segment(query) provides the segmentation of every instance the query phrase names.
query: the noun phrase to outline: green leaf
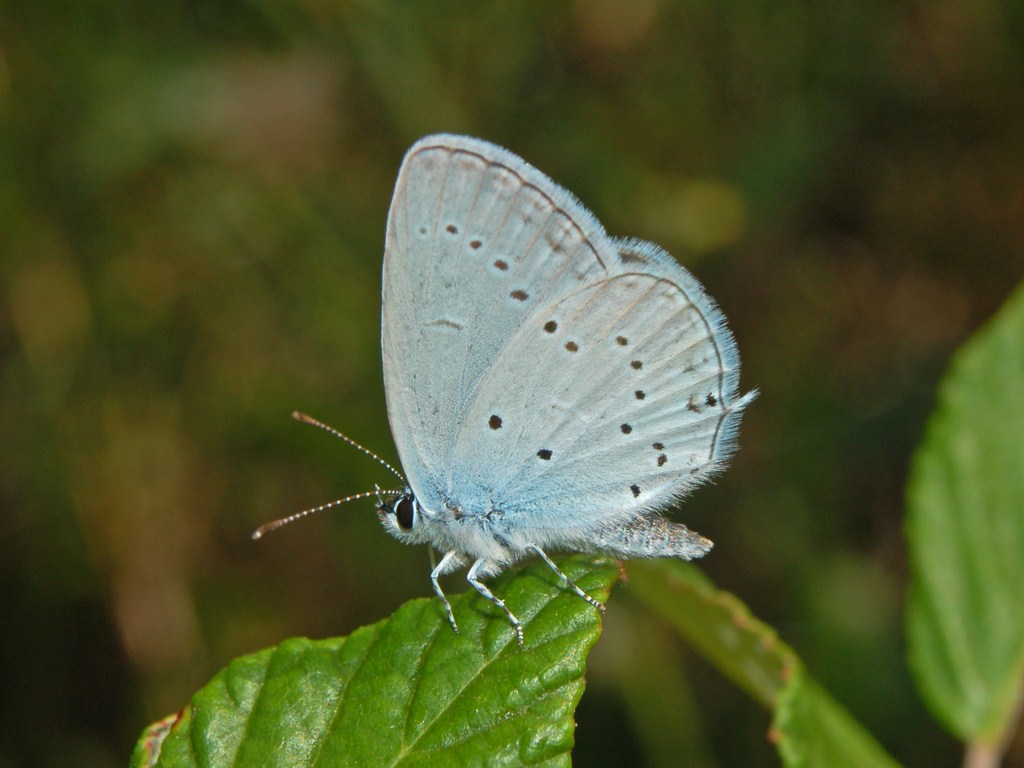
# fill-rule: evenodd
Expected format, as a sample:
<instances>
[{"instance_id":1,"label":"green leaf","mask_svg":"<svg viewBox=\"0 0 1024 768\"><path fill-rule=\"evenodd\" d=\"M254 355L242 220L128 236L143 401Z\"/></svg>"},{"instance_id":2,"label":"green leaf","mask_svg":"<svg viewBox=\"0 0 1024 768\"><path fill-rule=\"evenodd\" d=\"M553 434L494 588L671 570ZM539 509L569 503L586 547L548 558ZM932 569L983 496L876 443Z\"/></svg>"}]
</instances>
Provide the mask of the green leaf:
<instances>
[{"instance_id":1,"label":"green leaf","mask_svg":"<svg viewBox=\"0 0 1024 768\"><path fill-rule=\"evenodd\" d=\"M716 588L695 566L677 561L640 561L628 564L629 590L664 620L726 676L774 714L771 736L786 766L870 767L891 768L898 765L846 710L809 677L796 653L778 638L774 630L756 618L736 596Z\"/></svg>"},{"instance_id":2,"label":"green leaf","mask_svg":"<svg viewBox=\"0 0 1024 768\"><path fill-rule=\"evenodd\" d=\"M996 318L959 351L940 389L938 405L914 460L908 488L908 535L912 578L910 587L907 624L911 666L919 689L935 715L960 739L999 744L1012 728L1024 683L1024 288L1012 298Z\"/></svg>"},{"instance_id":3,"label":"green leaf","mask_svg":"<svg viewBox=\"0 0 1024 768\"><path fill-rule=\"evenodd\" d=\"M130 764L134 768L152 768L158 760L161 750L163 741L180 719L182 712L164 718L148 726L143 732L135 746Z\"/></svg>"},{"instance_id":4,"label":"green leaf","mask_svg":"<svg viewBox=\"0 0 1024 768\"><path fill-rule=\"evenodd\" d=\"M779 640L773 629L753 617L746 606L732 594L716 588L696 566L678 561L633 561L627 565L630 591L676 630L686 641L703 655L728 678L766 708L771 708L798 660L793 651Z\"/></svg>"},{"instance_id":5,"label":"green leaf","mask_svg":"<svg viewBox=\"0 0 1024 768\"><path fill-rule=\"evenodd\" d=\"M584 688L584 662L600 633L601 617L593 607L564 587L545 563L496 578L492 586L524 624L525 647L520 649L505 614L474 592L451 599L461 634L454 634L437 599L416 599L405 604L389 618L341 638L316 641L296 639L232 662L199 691L159 747L158 766L412 766L445 764L530 765L568 765L574 736L573 713ZM603 558L572 556L559 563L565 574L603 603L619 571L614 562ZM147 754L140 742L135 759ZM149 728L142 737L153 739Z\"/></svg>"},{"instance_id":6,"label":"green leaf","mask_svg":"<svg viewBox=\"0 0 1024 768\"><path fill-rule=\"evenodd\" d=\"M893 767L898 765L829 694L807 674L802 664L798 664L791 678L782 689L776 703L771 734L785 766L793 768L808 768L818 766L829 768L880 766Z\"/></svg>"}]
</instances>

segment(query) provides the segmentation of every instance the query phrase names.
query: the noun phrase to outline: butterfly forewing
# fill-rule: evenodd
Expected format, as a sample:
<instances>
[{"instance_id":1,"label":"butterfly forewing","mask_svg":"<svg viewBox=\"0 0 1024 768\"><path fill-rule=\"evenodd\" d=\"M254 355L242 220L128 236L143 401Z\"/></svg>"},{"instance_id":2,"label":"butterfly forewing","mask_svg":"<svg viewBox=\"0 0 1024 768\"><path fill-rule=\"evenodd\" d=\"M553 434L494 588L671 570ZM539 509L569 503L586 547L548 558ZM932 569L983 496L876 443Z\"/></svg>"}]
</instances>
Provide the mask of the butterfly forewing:
<instances>
[{"instance_id":1,"label":"butterfly forewing","mask_svg":"<svg viewBox=\"0 0 1024 768\"><path fill-rule=\"evenodd\" d=\"M596 221L566 192L516 157L488 143L463 137L442 136L423 139L411 148L402 164L390 213L384 264L382 345L389 418L402 462L420 502L436 510L457 491L461 469L452 456L466 410L495 359L537 308L608 274L604 263L616 255ZM590 231L596 232L603 254L591 242Z\"/></svg>"}]
</instances>

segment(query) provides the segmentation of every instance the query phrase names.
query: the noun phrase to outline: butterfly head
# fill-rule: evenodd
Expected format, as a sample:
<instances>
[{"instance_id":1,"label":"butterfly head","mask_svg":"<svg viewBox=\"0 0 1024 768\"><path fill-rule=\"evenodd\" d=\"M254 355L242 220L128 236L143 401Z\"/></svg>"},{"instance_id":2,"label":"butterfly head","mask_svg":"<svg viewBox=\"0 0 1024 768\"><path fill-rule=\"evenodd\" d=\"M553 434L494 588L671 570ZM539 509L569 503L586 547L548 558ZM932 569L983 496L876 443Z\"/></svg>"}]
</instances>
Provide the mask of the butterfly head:
<instances>
[{"instance_id":1,"label":"butterfly head","mask_svg":"<svg viewBox=\"0 0 1024 768\"><path fill-rule=\"evenodd\" d=\"M378 516L386 530L401 541L408 543L420 543L423 526L422 509L411 490L407 486L402 493L389 500L379 499L376 509Z\"/></svg>"}]
</instances>

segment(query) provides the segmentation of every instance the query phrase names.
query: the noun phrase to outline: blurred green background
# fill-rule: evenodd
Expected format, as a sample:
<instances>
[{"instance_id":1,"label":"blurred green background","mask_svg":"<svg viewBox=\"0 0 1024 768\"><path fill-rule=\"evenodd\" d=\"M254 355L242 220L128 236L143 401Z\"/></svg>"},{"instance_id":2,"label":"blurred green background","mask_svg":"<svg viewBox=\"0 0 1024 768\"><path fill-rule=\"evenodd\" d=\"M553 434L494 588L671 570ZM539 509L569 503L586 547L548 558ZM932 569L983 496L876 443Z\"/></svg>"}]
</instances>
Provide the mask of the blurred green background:
<instances>
[{"instance_id":1,"label":"blurred green background","mask_svg":"<svg viewBox=\"0 0 1024 768\"><path fill-rule=\"evenodd\" d=\"M231 658L293 637L342 635L429 591L426 551L403 547L382 532L369 502L357 503L251 542L257 524L391 479L367 458L288 417L296 407L324 419L393 461L379 360L379 283L385 216L404 148L421 135L440 130L470 133L509 147L576 193L613 233L655 240L695 272L727 314L743 355L743 386L763 391L744 419L739 455L715 485L696 492L676 516L718 543L701 565L720 585L735 592L802 654L814 675L900 759L912 765L957 766L961 753L921 706L905 668L901 615L906 577L902 492L909 462L951 351L994 312L1024 274L1024 4L994 0L922 3L617 0L567 2L99 2L6 0L0 17L0 766L123 766L140 727L185 705L191 693ZM776 765L766 713L670 639L630 601L628 584L615 592L578 716L577 765ZM1024 761L1020 737L1010 760Z\"/></svg>"}]
</instances>

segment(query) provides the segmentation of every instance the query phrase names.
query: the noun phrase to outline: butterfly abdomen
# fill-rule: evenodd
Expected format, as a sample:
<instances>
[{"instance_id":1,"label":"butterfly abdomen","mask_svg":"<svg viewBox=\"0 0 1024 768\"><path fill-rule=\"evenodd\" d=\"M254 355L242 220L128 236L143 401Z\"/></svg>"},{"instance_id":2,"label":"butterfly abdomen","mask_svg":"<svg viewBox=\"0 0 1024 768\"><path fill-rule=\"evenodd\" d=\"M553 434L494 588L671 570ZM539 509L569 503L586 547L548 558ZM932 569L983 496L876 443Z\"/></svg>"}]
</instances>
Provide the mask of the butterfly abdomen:
<instances>
[{"instance_id":1,"label":"butterfly abdomen","mask_svg":"<svg viewBox=\"0 0 1024 768\"><path fill-rule=\"evenodd\" d=\"M672 557L688 560L699 558L706 554L713 546L711 541L681 524L675 523L656 513L633 520L624 525L602 529L597 535L588 538L586 551L596 551L624 558L657 558Z\"/></svg>"}]
</instances>

